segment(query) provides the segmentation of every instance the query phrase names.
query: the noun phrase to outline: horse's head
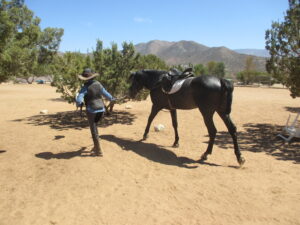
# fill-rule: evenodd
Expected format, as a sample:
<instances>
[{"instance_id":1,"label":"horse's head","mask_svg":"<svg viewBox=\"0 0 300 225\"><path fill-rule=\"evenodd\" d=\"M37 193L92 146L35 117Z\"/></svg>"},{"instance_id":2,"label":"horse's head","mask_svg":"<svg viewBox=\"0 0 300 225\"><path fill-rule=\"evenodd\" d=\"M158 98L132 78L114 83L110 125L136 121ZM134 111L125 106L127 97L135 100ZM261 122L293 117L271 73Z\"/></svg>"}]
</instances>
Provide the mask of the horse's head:
<instances>
[{"instance_id":1,"label":"horse's head","mask_svg":"<svg viewBox=\"0 0 300 225\"><path fill-rule=\"evenodd\" d=\"M129 81L131 84L129 88L129 97L131 98L135 98L135 97L140 90L144 87L143 80L143 71L139 71L131 73L130 78L129 76Z\"/></svg>"},{"instance_id":2,"label":"horse's head","mask_svg":"<svg viewBox=\"0 0 300 225\"><path fill-rule=\"evenodd\" d=\"M159 70L155 70L145 69L132 73L131 74L129 80L131 83L131 85L129 89L129 96L132 98L134 98L140 90L144 87L150 91L159 86L161 81L161 76L167 72L165 71Z\"/></svg>"}]
</instances>

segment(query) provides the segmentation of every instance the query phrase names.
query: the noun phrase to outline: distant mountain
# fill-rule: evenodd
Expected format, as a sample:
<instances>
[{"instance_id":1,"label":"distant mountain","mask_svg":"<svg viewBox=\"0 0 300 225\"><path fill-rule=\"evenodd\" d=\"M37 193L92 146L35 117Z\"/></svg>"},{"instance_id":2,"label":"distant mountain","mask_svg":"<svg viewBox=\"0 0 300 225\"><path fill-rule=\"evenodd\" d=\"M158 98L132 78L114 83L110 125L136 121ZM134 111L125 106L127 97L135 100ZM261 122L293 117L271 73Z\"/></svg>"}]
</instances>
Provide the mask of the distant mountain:
<instances>
[{"instance_id":1,"label":"distant mountain","mask_svg":"<svg viewBox=\"0 0 300 225\"><path fill-rule=\"evenodd\" d=\"M225 47L208 47L193 41L185 41L173 42L154 40L146 43L142 43L135 45L136 51L143 55L148 54L153 54L164 60L167 64L171 65L186 64L190 63L195 64L205 64L210 61L223 62L225 65L226 71L230 73L236 73L244 70L246 58L250 56L245 54L240 54L236 52ZM252 56L255 65L258 71L265 71L265 64L266 58L262 57Z\"/></svg>"},{"instance_id":2,"label":"distant mountain","mask_svg":"<svg viewBox=\"0 0 300 225\"><path fill-rule=\"evenodd\" d=\"M235 52L242 54L252 55L262 57L270 57L269 52L265 49L234 49Z\"/></svg>"}]
</instances>

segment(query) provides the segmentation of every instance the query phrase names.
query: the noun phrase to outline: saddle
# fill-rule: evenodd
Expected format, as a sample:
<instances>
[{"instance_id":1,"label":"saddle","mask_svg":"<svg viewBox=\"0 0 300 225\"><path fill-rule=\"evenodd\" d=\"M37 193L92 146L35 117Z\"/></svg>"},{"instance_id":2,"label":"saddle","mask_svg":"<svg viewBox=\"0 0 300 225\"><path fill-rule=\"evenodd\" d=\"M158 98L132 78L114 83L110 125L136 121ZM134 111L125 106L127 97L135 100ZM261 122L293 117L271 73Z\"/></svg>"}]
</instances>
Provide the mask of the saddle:
<instances>
[{"instance_id":1,"label":"saddle","mask_svg":"<svg viewBox=\"0 0 300 225\"><path fill-rule=\"evenodd\" d=\"M175 68L173 68L166 74L164 74L161 80L162 82L162 89L164 93L169 94L176 93L174 92L178 91L185 80L186 79L190 77L193 77L194 75L192 70L193 70L192 68L188 68L186 69L182 72ZM177 90L172 90L173 85L177 87L173 87Z\"/></svg>"}]
</instances>

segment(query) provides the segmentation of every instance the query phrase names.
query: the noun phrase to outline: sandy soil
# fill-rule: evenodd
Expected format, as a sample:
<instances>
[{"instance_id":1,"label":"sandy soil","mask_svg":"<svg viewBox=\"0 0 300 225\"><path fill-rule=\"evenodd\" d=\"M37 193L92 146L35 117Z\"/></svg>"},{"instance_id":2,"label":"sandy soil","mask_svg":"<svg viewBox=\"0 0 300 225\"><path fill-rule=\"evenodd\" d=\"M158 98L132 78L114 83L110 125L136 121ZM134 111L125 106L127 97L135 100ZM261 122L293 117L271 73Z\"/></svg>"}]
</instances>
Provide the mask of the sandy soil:
<instances>
[{"instance_id":1,"label":"sandy soil","mask_svg":"<svg viewBox=\"0 0 300 225\"><path fill-rule=\"evenodd\" d=\"M204 164L196 162L205 150L208 140L207 131L198 110L178 111L180 148L171 148L174 138L169 111L160 111L153 124L164 124L166 128L161 132L155 132L152 125L149 138L143 142L139 141L142 137L151 105L150 101L128 103L116 106L114 115L105 118L99 128L104 157L91 157L87 151L91 149L92 142L87 122L74 111L75 107L62 101L55 89L47 85L16 85L0 84L0 225L28 225L89 225L100 224L119 225L123 224L136 225L144 224L221 225L262 224L279 225L300 224L300 141L296 140L289 145L285 145L275 138L286 121L289 114L294 114L300 110L299 99L292 99L286 89L237 87L234 92L232 117L238 129L240 148L246 160L244 167L239 169L234 155L232 142L222 121L215 114L215 121L218 132L213 153ZM39 115L42 109L48 109L49 115ZM125 108L129 103L133 109Z\"/></svg>"}]
</instances>

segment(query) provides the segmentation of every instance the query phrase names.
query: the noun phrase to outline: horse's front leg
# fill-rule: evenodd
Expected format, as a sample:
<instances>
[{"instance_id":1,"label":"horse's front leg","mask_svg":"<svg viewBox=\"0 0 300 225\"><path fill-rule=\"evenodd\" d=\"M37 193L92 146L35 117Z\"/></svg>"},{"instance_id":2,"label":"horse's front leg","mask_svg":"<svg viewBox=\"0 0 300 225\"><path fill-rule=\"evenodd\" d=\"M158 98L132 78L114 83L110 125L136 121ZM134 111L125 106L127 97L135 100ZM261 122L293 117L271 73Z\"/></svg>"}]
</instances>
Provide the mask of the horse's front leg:
<instances>
[{"instance_id":1,"label":"horse's front leg","mask_svg":"<svg viewBox=\"0 0 300 225\"><path fill-rule=\"evenodd\" d=\"M173 147L179 147L179 142L178 127L177 117L177 113L176 109L171 109L173 110L170 110L172 120L172 124L174 129L175 135L175 140L173 144Z\"/></svg>"},{"instance_id":2,"label":"horse's front leg","mask_svg":"<svg viewBox=\"0 0 300 225\"><path fill-rule=\"evenodd\" d=\"M151 124L153 120L157 114L161 109L161 108L155 105L152 105L151 113L150 114L148 118L148 122L143 136L143 140L146 140L148 137L148 135Z\"/></svg>"}]
</instances>

